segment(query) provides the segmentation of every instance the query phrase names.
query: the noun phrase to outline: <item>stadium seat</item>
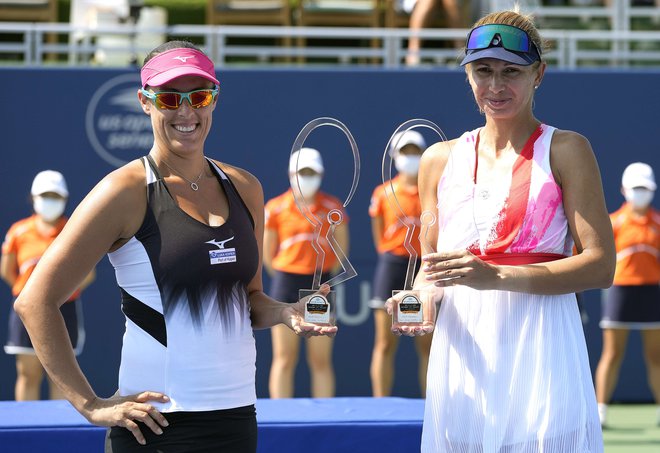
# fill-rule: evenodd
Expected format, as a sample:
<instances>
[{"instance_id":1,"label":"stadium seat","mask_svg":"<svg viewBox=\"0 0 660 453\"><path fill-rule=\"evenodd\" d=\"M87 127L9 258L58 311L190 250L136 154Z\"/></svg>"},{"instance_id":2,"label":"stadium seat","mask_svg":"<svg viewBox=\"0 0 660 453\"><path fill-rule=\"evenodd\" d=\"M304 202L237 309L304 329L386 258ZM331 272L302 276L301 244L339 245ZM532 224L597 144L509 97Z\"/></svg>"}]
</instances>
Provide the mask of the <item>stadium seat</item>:
<instances>
[{"instance_id":1,"label":"stadium seat","mask_svg":"<svg viewBox=\"0 0 660 453\"><path fill-rule=\"evenodd\" d=\"M58 15L57 0L0 0L0 20L5 21L51 22L58 22Z\"/></svg>"},{"instance_id":2,"label":"stadium seat","mask_svg":"<svg viewBox=\"0 0 660 453\"><path fill-rule=\"evenodd\" d=\"M384 8L383 0L300 0L296 16L298 26L320 26L367 27L384 27L384 22L383 18ZM379 48L379 39L371 39L371 48ZM305 37L298 37L298 44L301 48L306 45Z\"/></svg>"},{"instance_id":3,"label":"stadium seat","mask_svg":"<svg viewBox=\"0 0 660 453\"><path fill-rule=\"evenodd\" d=\"M378 27L383 26L381 0L300 0L298 15L298 24L302 26L359 26Z\"/></svg>"},{"instance_id":4,"label":"stadium seat","mask_svg":"<svg viewBox=\"0 0 660 453\"><path fill-rule=\"evenodd\" d=\"M206 23L210 25L261 25L284 26L292 26L292 12L289 0L207 0ZM281 44L285 47L291 47L291 39L288 35L281 39Z\"/></svg>"},{"instance_id":5,"label":"stadium seat","mask_svg":"<svg viewBox=\"0 0 660 453\"><path fill-rule=\"evenodd\" d=\"M0 21L24 22L44 22L53 23L58 22L58 0L0 0ZM46 41L50 44L56 44L58 39L57 33L46 33ZM51 59L56 57L50 53L46 58Z\"/></svg>"},{"instance_id":6,"label":"stadium seat","mask_svg":"<svg viewBox=\"0 0 660 453\"><path fill-rule=\"evenodd\" d=\"M291 8L288 0L208 0L206 14L206 23L210 25L273 25L292 26Z\"/></svg>"}]
</instances>

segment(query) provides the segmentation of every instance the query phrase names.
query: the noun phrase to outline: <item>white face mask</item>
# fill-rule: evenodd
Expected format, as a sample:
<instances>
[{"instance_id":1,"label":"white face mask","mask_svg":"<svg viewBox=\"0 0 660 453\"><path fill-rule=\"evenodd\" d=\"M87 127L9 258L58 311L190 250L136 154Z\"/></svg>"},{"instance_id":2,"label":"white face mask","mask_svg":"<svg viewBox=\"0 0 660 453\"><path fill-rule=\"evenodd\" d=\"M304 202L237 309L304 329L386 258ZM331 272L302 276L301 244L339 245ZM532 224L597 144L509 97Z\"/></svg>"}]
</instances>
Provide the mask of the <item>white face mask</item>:
<instances>
[{"instance_id":1,"label":"white face mask","mask_svg":"<svg viewBox=\"0 0 660 453\"><path fill-rule=\"evenodd\" d=\"M654 191L642 188L637 188L631 189L627 188L623 190L626 201L633 205L634 208L642 209L649 206L654 197Z\"/></svg>"},{"instance_id":2,"label":"white face mask","mask_svg":"<svg viewBox=\"0 0 660 453\"><path fill-rule=\"evenodd\" d=\"M394 162L396 168L399 173L410 175L416 175L418 172L421 156L419 155L408 155L400 154L395 157Z\"/></svg>"},{"instance_id":3,"label":"white face mask","mask_svg":"<svg viewBox=\"0 0 660 453\"><path fill-rule=\"evenodd\" d=\"M291 187L296 192L299 186L300 192L305 199L310 200L318 191L321 185L322 179L321 175L310 176L306 176L298 175L297 180L295 175L290 178Z\"/></svg>"},{"instance_id":4,"label":"white face mask","mask_svg":"<svg viewBox=\"0 0 660 453\"><path fill-rule=\"evenodd\" d=\"M52 222L58 219L64 212L66 204L66 200L62 199L36 196L33 201L33 209L45 222Z\"/></svg>"}]
</instances>

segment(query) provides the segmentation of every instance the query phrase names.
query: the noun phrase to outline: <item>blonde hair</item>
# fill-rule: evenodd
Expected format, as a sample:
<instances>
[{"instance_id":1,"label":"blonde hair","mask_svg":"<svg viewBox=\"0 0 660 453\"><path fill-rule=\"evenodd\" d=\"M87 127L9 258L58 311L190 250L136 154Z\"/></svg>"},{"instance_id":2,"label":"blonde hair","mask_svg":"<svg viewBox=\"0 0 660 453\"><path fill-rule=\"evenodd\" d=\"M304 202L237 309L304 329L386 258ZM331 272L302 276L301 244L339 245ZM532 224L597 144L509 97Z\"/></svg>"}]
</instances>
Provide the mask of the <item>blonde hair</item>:
<instances>
[{"instance_id":1,"label":"blonde hair","mask_svg":"<svg viewBox=\"0 0 660 453\"><path fill-rule=\"evenodd\" d=\"M544 52L544 46L543 41L538 30L534 24L532 17L529 15L524 15L519 12L517 7L512 10L508 10L490 13L477 21L473 26L473 29L479 26L489 24L502 24L516 27L526 32L538 49L541 60Z\"/></svg>"}]
</instances>

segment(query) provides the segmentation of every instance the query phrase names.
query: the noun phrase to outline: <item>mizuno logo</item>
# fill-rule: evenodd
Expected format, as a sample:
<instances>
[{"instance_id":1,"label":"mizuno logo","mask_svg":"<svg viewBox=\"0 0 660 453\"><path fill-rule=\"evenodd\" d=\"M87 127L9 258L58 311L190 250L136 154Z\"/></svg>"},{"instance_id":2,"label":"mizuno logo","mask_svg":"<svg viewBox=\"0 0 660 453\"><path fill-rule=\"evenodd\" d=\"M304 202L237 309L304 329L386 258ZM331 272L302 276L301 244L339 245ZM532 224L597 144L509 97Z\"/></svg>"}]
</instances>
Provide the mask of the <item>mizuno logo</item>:
<instances>
[{"instance_id":1,"label":"mizuno logo","mask_svg":"<svg viewBox=\"0 0 660 453\"><path fill-rule=\"evenodd\" d=\"M220 249L224 249L225 242L226 243L234 239L233 235L231 238L221 241L214 240L206 241L207 244L211 244L217 246L219 250Z\"/></svg>"},{"instance_id":2,"label":"mizuno logo","mask_svg":"<svg viewBox=\"0 0 660 453\"><path fill-rule=\"evenodd\" d=\"M188 60L187 59L193 58L193 56L186 56L188 57L181 56L177 56L172 58L175 59L179 60L184 63Z\"/></svg>"}]
</instances>

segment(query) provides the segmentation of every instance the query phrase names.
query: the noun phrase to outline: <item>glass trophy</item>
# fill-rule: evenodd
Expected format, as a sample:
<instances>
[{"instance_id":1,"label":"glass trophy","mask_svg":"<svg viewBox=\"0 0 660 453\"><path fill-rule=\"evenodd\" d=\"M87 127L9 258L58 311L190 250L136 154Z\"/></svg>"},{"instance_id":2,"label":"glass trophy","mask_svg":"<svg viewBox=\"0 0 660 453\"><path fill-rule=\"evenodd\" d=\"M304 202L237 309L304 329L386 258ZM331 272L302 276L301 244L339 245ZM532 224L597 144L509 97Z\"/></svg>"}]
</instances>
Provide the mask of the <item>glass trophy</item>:
<instances>
[{"instance_id":1,"label":"glass trophy","mask_svg":"<svg viewBox=\"0 0 660 453\"><path fill-rule=\"evenodd\" d=\"M411 244L414 253L410 255L404 289L400 290L393 290L392 294L394 302L392 312L392 327L396 329L402 326L433 326L435 321L436 306L434 297L436 292L433 284L427 284L414 288L415 270L417 259L417 255ZM435 214L429 211L424 211L419 218L421 224L419 238L421 244L425 244L424 248L428 252L432 252L434 248L427 239L428 231L435 226L436 220ZM406 240L409 245L412 234L407 234ZM407 231L413 231L413 227Z\"/></svg>"},{"instance_id":2,"label":"glass trophy","mask_svg":"<svg viewBox=\"0 0 660 453\"><path fill-rule=\"evenodd\" d=\"M335 209L328 212L326 220L329 225L325 237L338 260L343 270L339 273L325 282L321 282L323 267L325 260L325 252L320 243L323 225L323 219L319 219L311 210L300 189L298 174L298 161L296 161L295 185L291 182L294 199L298 208L303 215L315 228L311 245L317 254L313 279L312 288L299 290L299 299L304 301L304 323L312 325L333 326L336 322L336 316L335 291L332 290L325 295L318 291L323 283L331 288L356 276L357 273L338 243L334 235L335 229L343 222L343 212ZM352 186L343 204L344 208L348 205L356 191L359 179L360 163L358 147L350 131L343 123L336 119L327 117L321 117L311 121L302 128L295 140L291 152L292 156L304 147L304 143L312 131L320 127L326 126L335 127L341 130L347 138L351 147L354 166Z\"/></svg>"},{"instance_id":3,"label":"glass trophy","mask_svg":"<svg viewBox=\"0 0 660 453\"><path fill-rule=\"evenodd\" d=\"M402 139L405 132L417 128L428 128L435 132L442 141L446 141L446 137L441 129L433 122L423 119L413 119L402 123L392 135L385 149L382 162L382 177L385 188L386 197L400 221L407 229L403 245L409 255L405 281L403 289L393 291L392 324L393 329L403 326L432 326L435 321L435 287L428 284L414 288L417 261L420 257L411 242L417 229L417 220L404 212L397 198L392 180L393 150L398 149L398 142ZM428 211L424 211L419 218L419 240L427 253L435 250L435 245L430 243L428 233L430 229L437 228L435 213Z\"/></svg>"}]
</instances>

